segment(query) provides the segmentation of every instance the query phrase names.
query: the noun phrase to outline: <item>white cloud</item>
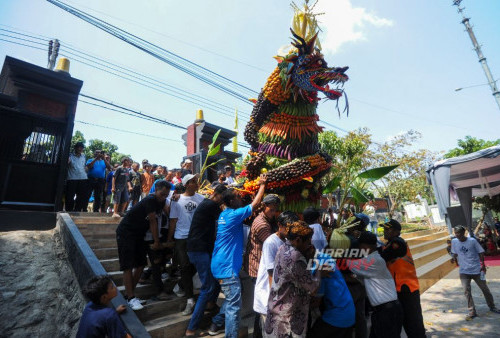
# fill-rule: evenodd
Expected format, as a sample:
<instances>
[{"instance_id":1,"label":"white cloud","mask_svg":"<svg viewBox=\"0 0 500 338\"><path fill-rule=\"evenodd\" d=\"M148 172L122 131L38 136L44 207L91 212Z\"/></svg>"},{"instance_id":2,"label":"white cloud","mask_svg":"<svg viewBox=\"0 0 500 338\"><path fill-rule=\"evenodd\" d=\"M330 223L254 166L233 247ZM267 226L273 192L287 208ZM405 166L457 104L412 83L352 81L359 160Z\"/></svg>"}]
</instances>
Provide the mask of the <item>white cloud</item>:
<instances>
[{"instance_id":1,"label":"white cloud","mask_svg":"<svg viewBox=\"0 0 500 338\"><path fill-rule=\"evenodd\" d=\"M390 27L394 24L392 20L380 17L372 13L367 12L366 8L358 7L354 7L350 0L320 0L315 8L314 12L322 12L326 14L318 16L318 21L323 32L320 36L320 40L324 53L336 53L342 45L348 42L353 42L366 40L366 32L374 27Z\"/></svg>"}]
</instances>

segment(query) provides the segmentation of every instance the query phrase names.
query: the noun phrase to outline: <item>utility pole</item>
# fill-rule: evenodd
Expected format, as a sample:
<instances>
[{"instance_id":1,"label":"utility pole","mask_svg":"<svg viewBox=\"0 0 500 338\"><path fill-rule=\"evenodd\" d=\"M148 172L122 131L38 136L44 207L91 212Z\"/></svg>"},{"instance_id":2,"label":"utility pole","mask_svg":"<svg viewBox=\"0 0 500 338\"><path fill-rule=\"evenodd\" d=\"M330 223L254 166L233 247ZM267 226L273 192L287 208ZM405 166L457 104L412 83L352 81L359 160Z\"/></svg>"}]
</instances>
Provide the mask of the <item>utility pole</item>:
<instances>
[{"instance_id":1,"label":"utility pole","mask_svg":"<svg viewBox=\"0 0 500 338\"><path fill-rule=\"evenodd\" d=\"M48 63L47 68L51 70L53 70L55 66L56 59L57 59L60 46L59 40L58 39L54 39L49 41L48 56Z\"/></svg>"},{"instance_id":2,"label":"utility pole","mask_svg":"<svg viewBox=\"0 0 500 338\"><path fill-rule=\"evenodd\" d=\"M236 134L232 141L233 152L237 153L238 151L238 141L237 143L238 137L238 112L236 108L235 111L235 123L234 130Z\"/></svg>"},{"instance_id":3,"label":"utility pole","mask_svg":"<svg viewBox=\"0 0 500 338\"><path fill-rule=\"evenodd\" d=\"M458 12L463 17L461 22L465 27L468 33L478 57L480 63L487 78L488 83L492 91L492 95L493 95L496 101L500 110L500 92L497 87L496 82L487 63L486 58L483 54L480 46L478 43L470 23L470 18L465 17L464 11L465 7L460 7L462 0L454 0L452 4L458 8Z\"/></svg>"}]
</instances>

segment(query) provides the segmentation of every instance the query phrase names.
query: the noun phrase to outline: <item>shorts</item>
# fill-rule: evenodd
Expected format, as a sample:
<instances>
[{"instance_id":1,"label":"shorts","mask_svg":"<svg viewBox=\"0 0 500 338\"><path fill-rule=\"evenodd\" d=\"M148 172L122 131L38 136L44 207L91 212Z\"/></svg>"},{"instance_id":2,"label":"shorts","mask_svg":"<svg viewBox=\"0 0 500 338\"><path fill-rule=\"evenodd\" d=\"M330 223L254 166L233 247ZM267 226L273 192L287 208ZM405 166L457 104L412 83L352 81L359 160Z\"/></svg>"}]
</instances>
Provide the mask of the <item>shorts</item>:
<instances>
[{"instance_id":1,"label":"shorts","mask_svg":"<svg viewBox=\"0 0 500 338\"><path fill-rule=\"evenodd\" d=\"M117 240L120 271L129 270L139 267L143 267L147 265L147 252L145 244L143 238L135 235L124 235L117 232L116 236Z\"/></svg>"},{"instance_id":2,"label":"shorts","mask_svg":"<svg viewBox=\"0 0 500 338\"><path fill-rule=\"evenodd\" d=\"M129 194L127 189L126 187L122 189L116 189L114 195L114 203L117 204L127 203L129 200Z\"/></svg>"},{"instance_id":3,"label":"shorts","mask_svg":"<svg viewBox=\"0 0 500 338\"><path fill-rule=\"evenodd\" d=\"M132 191L129 195L130 195L129 199L131 200L129 201L139 201L141 194L141 188L139 187L134 187Z\"/></svg>"}]
</instances>

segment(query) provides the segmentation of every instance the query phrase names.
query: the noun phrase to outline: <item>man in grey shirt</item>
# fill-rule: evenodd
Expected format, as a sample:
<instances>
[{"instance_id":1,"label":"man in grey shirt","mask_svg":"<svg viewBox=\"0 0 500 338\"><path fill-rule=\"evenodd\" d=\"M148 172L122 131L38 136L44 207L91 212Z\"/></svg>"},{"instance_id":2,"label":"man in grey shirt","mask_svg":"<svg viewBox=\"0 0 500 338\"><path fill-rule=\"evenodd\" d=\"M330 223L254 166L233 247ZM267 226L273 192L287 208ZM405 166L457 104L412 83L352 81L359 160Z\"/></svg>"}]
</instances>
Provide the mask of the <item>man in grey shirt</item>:
<instances>
[{"instance_id":1,"label":"man in grey shirt","mask_svg":"<svg viewBox=\"0 0 500 338\"><path fill-rule=\"evenodd\" d=\"M67 177L65 195L65 209L67 212L76 211L80 212L81 211L86 212L87 210L89 196L88 195L88 180L87 173L85 168L86 164L86 159L83 153L84 146L82 142L77 142L74 146L74 152L69 154Z\"/></svg>"},{"instance_id":2,"label":"man in grey shirt","mask_svg":"<svg viewBox=\"0 0 500 338\"><path fill-rule=\"evenodd\" d=\"M396 289L393 278L387 268L385 260L381 257L377 250L377 238L375 234L367 231L361 233L358 241L360 249L364 250L368 250L369 254L365 257L357 260L349 260L349 268L355 274L363 278L367 295L373 310L371 318L371 324L370 337L399 338L401 333L402 325L402 309L397 297Z\"/></svg>"},{"instance_id":3,"label":"man in grey shirt","mask_svg":"<svg viewBox=\"0 0 500 338\"><path fill-rule=\"evenodd\" d=\"M465 236L465 228L462 226L456 226L454 230L456 238L452 239L451 246L452 262L457 262L459 266L460 279L467 299L469 313L466 317L466 320L471 320L477 316L477 314L471 292L471 280L474 280L481 290L485 298L490 311L496 313L500 313L500 310L495 307L494 300L492 295L486 283L486 280L481 278L481 272L486 273L486 267L484 261L484 250L475 238Z\"/></svg>"}]
</instances>

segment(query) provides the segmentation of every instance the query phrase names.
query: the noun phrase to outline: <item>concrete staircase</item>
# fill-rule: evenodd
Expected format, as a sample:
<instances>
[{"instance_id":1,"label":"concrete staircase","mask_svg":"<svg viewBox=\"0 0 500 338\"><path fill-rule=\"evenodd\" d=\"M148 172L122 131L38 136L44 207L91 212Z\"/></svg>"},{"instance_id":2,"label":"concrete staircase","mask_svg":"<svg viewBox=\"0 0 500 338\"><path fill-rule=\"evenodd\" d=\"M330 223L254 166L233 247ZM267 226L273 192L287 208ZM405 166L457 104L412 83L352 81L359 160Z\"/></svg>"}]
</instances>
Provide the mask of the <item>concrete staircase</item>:
<instances>
[{"instance_id":1,"label":"concrete staircase","mask_svg":"<svg viewBox=\"0 0 500 338\"><path fill-rule=\"evenodd\" d=\"M447 274L454 269L455 265L450 263L450 257L446 250L447 246L446 240L450 238L446 228L436 228L403 234L400 236L405 239L409 246L413 257L419 280L420 288L420 293L424 292Z\"/></svg>"},{"instance_id":2,"label":"concrete staircase","mask_svg":"<svg viewBox=\"0 0 500 338\"><path fill-rule=\"evenodd\" d=\"M121 219L114 219L110 217L92 213L84 214L71 214L73 220L106 271L117 286L118 290L124 294L123 275L119 268L118 256L115 231ZM164 301L153 301L149 299L157 293L154 286L149 284L145 285L138 284L135 293L138 298L148 300L143 309L135 312L149 333L153 337L182 337L192 316L184 316L180 313L186 305L186 297L179 298L172 293L171 298ZM242 325L240 331L240 337L247 336L248 330L245 320L250 322L251 308L253 301L253 288L249 279L242 279L243 288L246 294L243 298ZM166 292L170 292L178 280L173 279L165 283ZM201 328L207 328L210 324L210 318L206 316L202 319ZM224 337L223 333L215 337ZM223 299L219 299L221 304Z\"/></svg>"}]
</instances>

